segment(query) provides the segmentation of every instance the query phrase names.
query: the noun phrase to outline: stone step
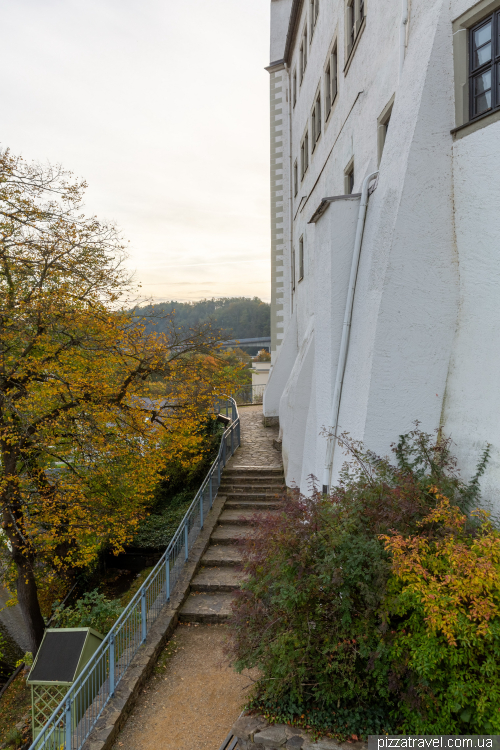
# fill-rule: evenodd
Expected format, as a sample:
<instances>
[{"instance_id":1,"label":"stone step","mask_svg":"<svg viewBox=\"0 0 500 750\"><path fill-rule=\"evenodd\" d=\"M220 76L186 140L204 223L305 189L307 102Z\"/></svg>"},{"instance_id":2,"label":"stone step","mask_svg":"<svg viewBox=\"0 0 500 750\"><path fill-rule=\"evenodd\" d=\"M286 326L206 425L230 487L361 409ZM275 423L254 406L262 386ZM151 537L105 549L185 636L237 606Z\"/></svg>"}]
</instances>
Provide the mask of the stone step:
<instances>
[{"instance_id":1,"label":"stone step","mask_svg":"<svg viewBox=\"0 0 500 750\"><path fill-rule=\"evenodd\" d=\"M219 493L226 495L227 494L237 494L246 493L257 494L262 493L268 495L282 495L285 488L279 485L275 486L269 485L246 485L244 484L238 485L226 483L222 483L219 489Z\"/></svg>"},{"instance_id":2,"label":"stone step","mask_svg":"<svg viewBox=\"0 0 500 750\"><path fill-rule=\"evenodd\" d=\"M208 548L201 561L201 562L204 567L211 566L231 566L233 567L242 563L243 559L242 555L238 547L225 544L221 545L211 544Z\"/></svg>"},{"instance_id":3,"label":"stone step","mask_svg":"<svg viewBox=\"0 0 500 750\"><path fill-rule=\"evenodd\" d=\"M244 525L220 525L212 533L210 540L210 544L230 545L236 543L241 539L246 539L251 537L255 533L252 527Z\"/></svg>"},{"instance_id":4,"label":"stone step","mask_svg":"<svg viewBox=\"0 0 500 750\"><path fill-rule=\"evenodd\" d=\"M236 468L226 467L224 470L224 476L233 477L237 476L240 477L259 477L268 476L284 478L284 472L282 467L245 467L241 466Z\"/></svg>"},{"instance_id":5,"label":"stone step","mask_svg":"<svg viewBox=\"0 0 500 750\"><path fill-rule=\"evenodd\" d=\"M225 496L229 501L229 499L234 500L244 499L251 500L260 500L264 501L269 500L279 500L281 496L280 493L270 492L221 492L220 494Z\"/></svg>"},{"instance_id":6,"label":"stone step","mask_svg":"<svg viewBox=\"0 0 500 750\"><path fill-rule=\"evenodd\" d=\"M274 500L256 501L252 500L238 499L237 500L233 498L226 501L224 508L227 510L241 509L256 510L278 510L282 507L282 503L279 499Z\"/></svg>"},{"instance_id":7,"label":"stone step","mask_svg":"<svg viewBox=\"0 0 500 750\"><path fill-rule=\"evenodd\" d=\"M221 478L222 483L228 483L236 485L250 485L259 486L263 485L284 486L284 478L280 476L265 475L261 476L245 476L241 475L229 476L224 472Z\"/></svg>"},{"instance_id":8,"label":"stone step","mask_svg":"<svg viewBox=\"0 0 500 750\"><path fill-rule=\"evenodd\" d=\"M233 524L243 525L254 524L259 521L259 514L267 518L268 516L273 514L273 512L268 510L259 512L252 509L245 510L245 509L234 510L228 509L229 510L224 509L217 522L221 525L235 525Z\"/></svg>"},{"instance_id":9,"label":"stone step","mask_svg":"<svg viewBox=\"0 0 500 750\"><path fill-rule=\"evenodd\" d=\"M282 496L285 492L286 487L278 486L260 485L262 486L247 485L221 484L218 491L220 495L237 494L262 494L273 496L277 495Z\"/></svg>"},{"instance_id":10,"label":"stone step","mask_svg":"<svg viewBox=\"0 0 500 750\"><path fill-rule=\"evenodd\" d=\"M184 622L217 623L227 620L231 614L231 603L233 596L231 593L226 593L222 592L216 593L199 593L191 592L179 613L179 621Z\"/></svg>"},{"instance_id":11,"label":"stone step","mask_svg":"<svg viewBox=\"0 0 500 750\"><path fill-rule=\"evenodd\" d=\"M230 592L239 589L246 577L245 573L230 567L215 567L211 566L201 570L194 578L191 583L191 591L200 592Z\"/></svg>"}]
</instances>

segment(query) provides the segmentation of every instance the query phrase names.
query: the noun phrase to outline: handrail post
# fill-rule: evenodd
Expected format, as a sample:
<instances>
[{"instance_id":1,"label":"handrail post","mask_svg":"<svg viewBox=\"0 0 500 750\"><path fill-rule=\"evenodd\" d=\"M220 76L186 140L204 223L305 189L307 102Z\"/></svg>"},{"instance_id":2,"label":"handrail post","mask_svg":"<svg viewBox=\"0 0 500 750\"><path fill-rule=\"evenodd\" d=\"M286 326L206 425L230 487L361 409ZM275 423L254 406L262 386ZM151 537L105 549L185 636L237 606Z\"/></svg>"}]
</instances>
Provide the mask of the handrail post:
<instances>
[{"instance_id":1,"label":"handrail post","mask_svg":"<svg viewBox=\"0 0 500 750\"><path fill-rule=\"evenodd\" d=\"M222 452L222 459L223 467L225 467L226 463L226 437L225 433L223 437Z\"/></svg>"},{"instance_id":2,"label":"handrail post","mask_svg":"<svg viewBox=\"0 0 500 750\"><path fill-rule=\"evenodd\" d=\"M234 427L235 426L231 425L231 457L234 453Z\"/></svg>"},{"instance_id":3,"label":"handrail post","mask_svg":"<svg viewBox=\"0 0 500 750\"><path fill-rule=\"evenodd\" d=\"M203 489L200 494L200 529L203 529L204 524L203 511L204 493Z\"/></svg>"},{"instance_id":4,"label":"handrail post","mask_svg":"<svg viewBox=\"0 0 500 750\"><path fill-rule=\"evenodd\" d=\"M109 692L111 698L114 695L115 689L115 634L113 631L110 633L109 650Z\"/></svg>"},{"instance_id":5,"label":"handrail post","mask_svg":"<svg viewBox=\"0 0 500 750\"><path fill-rule=\"evenodd\" d=\"M237 425L237 447L240 447L241 443L240 423L240 421L238 418Z\"/></svg>"},{"instance_id":6,"label":"handrail post","mask_svg":"<svg viewBox=\"0 0 500 750\"><path fill-rule=\"evenodd\" d=\"M217 489L219 488L221 481L221 457L219 453L217 460L217 480L218 482Z\"/></svg>"},{"instance_id":7,"label":"handrail post","mask_svg":"<svg viewBox=\"0 0 500 750\"><path fill-rule=\"evenodd\" d=\"M212 508L213 504L213 474L211 471L210 475L209 484L209 500L210 508Z\"/></svg>"},{"instance_id":8,"label":"handrail post","mask_svg":"<svg viewBox=\"0 0 500 750\"><path fill-rule=\"evenodd\" d=\"M71 750L72 746L72 720L71 703L71 699L66 700L65 723L65 750Z\"/></svg>"},{"instance_id":9,"label":"handrail post","mask_svg":"<svg viewBox=\"0 0 500 750\"><path fill-rule=\"evenodd\" d=\"M170 600L170 558L169 554L167 555L166 556L166 566L165 570L166 580L166 601L169 602Z\"/></svg>"},{"instance_id":10,"label":"handrail post","mask_svg":"<svg viewBox=\"0 0 500 750\"><path fill-rule=\"evenodd\" d=\"M142 643L146 642L147 630L147 624L146 601L146 591L144 585L141 590L141 614L142 636Z\"/></svg>"},{"instance_id":11,"label":"handrail post","mask_svg":"<svg viewBox=\"0 0 500 750\"><path fill-rule=\"evenodd\" d=\"M188 547L188 524L187 519L184 526L184 531L185 551L185 559L187 562L188 558L188 552L189 554Z\"/></svg>"}]
</instances>

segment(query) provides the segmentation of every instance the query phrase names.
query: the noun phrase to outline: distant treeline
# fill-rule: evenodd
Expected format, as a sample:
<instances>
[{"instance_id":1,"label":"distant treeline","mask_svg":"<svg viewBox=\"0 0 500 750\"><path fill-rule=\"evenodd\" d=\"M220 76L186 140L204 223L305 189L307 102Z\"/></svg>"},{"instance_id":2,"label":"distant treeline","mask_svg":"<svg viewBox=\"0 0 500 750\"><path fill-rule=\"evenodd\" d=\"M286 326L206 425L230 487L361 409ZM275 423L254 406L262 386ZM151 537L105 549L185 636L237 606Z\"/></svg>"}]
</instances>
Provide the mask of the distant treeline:
<instances>
[{"instance_id":1,"label":"distant treeline","mask_svg":"<svg viewBox=\"0 0 500 750\"><path fill-rule=\"evenodd\" d=\"M209 299L196 302L178 302L174 301L145 306L137 309L136 313L138 317L144 317L147 328L160 332L167 329L162 325L162 321L155 318L175 310L175 318L177 326L184 329L189 329L200 323L212 321L214 328L223 330L228 339L240 339L270 336L270 305L257 298L234 297L215 299ZM148 322L148 318L157 319L153 322Z\"/></svg>"}]
</instances>

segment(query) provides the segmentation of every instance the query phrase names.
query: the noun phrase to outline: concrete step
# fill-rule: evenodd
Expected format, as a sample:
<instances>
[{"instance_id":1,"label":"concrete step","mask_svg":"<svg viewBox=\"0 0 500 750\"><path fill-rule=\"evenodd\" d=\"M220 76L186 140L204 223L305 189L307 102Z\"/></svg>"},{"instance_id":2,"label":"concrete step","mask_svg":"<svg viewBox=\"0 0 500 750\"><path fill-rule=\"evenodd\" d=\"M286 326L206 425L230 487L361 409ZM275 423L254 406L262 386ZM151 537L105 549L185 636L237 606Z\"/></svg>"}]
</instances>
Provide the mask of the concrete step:
<instances>
[{"instance_id":1,"label":"concrete step","mask_svg":"<svg viewBox=\"0 0 500 750\"><path fill-rule=\"evenodd\" d=\"M227 494L256 493L261 493L269 495L283 494L285 488L281 485L277 485L275 486L267 484L258 485L221 483L219 490L220 494Z\"/></svg>"},{"instance_id":2,"label":"concrete step","mask_svg":"<svg viewBox=\"0 0 500 750\"><path fill-rule=\"evenodd\" d=\"M241 584L247 576L242 572L230 567L211 567L201 570L194 578L191 583L191 591L200 592L230 592L240 588Z\"/></svg>"},{"instance_id":3,"label":"concrete step","mask_svg":"<svg viewBox=\"0 0 500 750\"><path fill-rule=\"evenodd\" d=\"M241 499L234 499L234 497L231 499L226 501L224 508L225 510L246 509L254 511L263 510L263 511L270 510L278 510L282 507L282 503L279 499L273 500L258 501Z\"/></svg>"},{"instance_id":4,"label":"concrete step","mask_svg":"<svg viewBox=\"0 0 500 750\"><path fill-rule=\"evenodd\" d=\"M231 603L233 596L231 593L198 593L192 592L187 599L180 611L179 616L179 621L184 622L216 623L226 621L231 614Z\"/></svg>"},{"instance_id":5,"label":"concrete step","mask_svg":"<svg viewBox=\"0 0 500 750\"><path fill-rule=\"evenodd\" d=\"M277 476L267 475L258 477L254 476L246 476L242 475L228 476L225 471L221 478L222 484L230 484L240 486L240 485L249 486L251 485L256 487L264 485L277 486L284 486L284 478L281 476Z\"/></svg>"},{"instance_id":6,"label":"concrete step","mask_svg":"<svg viewBox=\"0 0 500 750\"><path fill-rule=\"evenodd\" d=\"M224 469L224 476L233 478L234 477L272 477L273 479L279 477L283 479L284 477L284 473L283 468L269 467L240 467L230 468L228 467Z\"/></svg>"},{"instance_id":7,"label":"concrete step","mask_svg":"<svg viewBox=\"0 0 500 750\"><path fill-rule=\"evenodd\" d=\"M268 493L264 492L221 492L220 494L225 496L229 500L237 500L244 499L256 501L259 500L264 501L275 500L279 500L281 496L279 493L269 492Z\"/></svg>"},{"instance_id":8,"label":"concrete step","mask_svg":"<svg viewBox=\"0 0 500 750\"><path fill-rule=\"evenodd\" d=\"M252 509L244 510L229 510L224 509L219 518L218 523L225 526L226 525L242 524L243 525L254 524L258 522L260 513ZM261 512L263 517L267 517L274 512L267 510Z\"/></svg>"},{"instance_id":9,"label":"concrete step","mask_svg":"<svg viewBox=\"0 0 500 750\"><path fill-rule=\"evenodd\" d=\"M237 543L241 539L245 539L249 538L254 534L254 530L252 527L244 525L222 525L213 530L210 540L211 544L229 545Z\"/></svg>"},{"instance_id":10,"label":"concrete step","mask_svg":"<svg viewBox=\"0 0 500 750\"><path fill-rule=\"evenodd\" d=\"M244 561L241 553L237 546L211 544L202 559L201 562L204 567L211 566L235 566L240 564Z\"/></svg>"}]
</instances>

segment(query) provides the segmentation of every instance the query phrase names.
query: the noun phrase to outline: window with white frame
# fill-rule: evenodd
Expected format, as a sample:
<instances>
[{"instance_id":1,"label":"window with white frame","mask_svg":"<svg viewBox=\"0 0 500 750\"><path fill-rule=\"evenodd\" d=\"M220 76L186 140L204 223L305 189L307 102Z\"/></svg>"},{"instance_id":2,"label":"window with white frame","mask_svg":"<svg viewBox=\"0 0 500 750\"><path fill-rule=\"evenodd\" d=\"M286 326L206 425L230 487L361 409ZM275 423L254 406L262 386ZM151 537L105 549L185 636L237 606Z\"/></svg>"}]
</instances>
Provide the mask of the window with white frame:
<instances>
[{"instance_id":1,"label":"window with white frame","mask_svg":"<svg viewBox=\"0 0 500 750\"><path fill-rule=\"evenodd\" d=\"M311 27L310 41L312 41L312 38L317 21L319 13L319 0L310 0L310 29Z\"/></svg>"},{"instance_id":2,"label":"window with white frame","mask_svg":"<svg viewBox=\"0 0 500 750\"><path fill-rule=\"evenodd\" d=\"M291 279L292 291L296 290L295 289L296 282L295 255L295 249L296 248L292 247L291 260Z\"/></svg>"},{"instance_id":3,"label":"window with white frame","mask_svg":"<svg viewBox=\"0 0 500 750\"><path fill-rule=\"evenodd\" d=\"M328 61L325 71L325 120L328 119L329 115L337 96L338 86L338 65L337 44L336 41L328 57Z\"/></svg>"},{"instance_id":4,"label":"window with white frame","mask_svg":"<svg viewBox=\"0 0 500 750\"><path fill-rule=\"evenodd\" d=\"M307 23L304 28L301 40L299 56L300 82L302 82L307 65L307 57L308 53L307 48L307 42L308 36Z\"/></svg>"},{"instance_id":5,"label":"window with white frame","mask_svg":"<svg viewBox=\"0 0 500 750\"><path fill-rule=\"evenodd\" d=\"M346 168L344 173L345 187L345 194L352 194L354 190L354 157L349 163Z\"/></svg>"},{"instance_id":6,"label":"window with white frame","mask_svg":"<svg viewBox=\"0 0 500 750\"><path fill-rule=\"evenodd\" d=\"M296 197L298 193L299 180L298 179L298 165L297 160L296 160L293 166L293 178L294 196Z\"/></svg>"},{"instance_id":7,"label":"window with white frame","mask_svg":"<svg viewBox=\"0 0 500 750\"><path fill-rule=\"evenodd\" d=\"M294 69L292 77L292 98L293 106L295 107L297 100L297 71L298 70Z\"/></svg>"},{"instance_id":8,"label":"window with white frame","mask_svg":"<svg viewBox=\"0 0 500 750\"><path fill-rule=\"evenodd\" d=\"M304 277L304 236L302 235L299 240L299 283Z\"/></svg>"},{"instance_id":9,"label":"window with white frame","mask_svg":"<svg viewBox=\"0 0 500 750\"><path fill-rule=\"evenodd\" d=\"M346 4L345 22L346 30L345 36L346 44L346 54L347 66L349 63L349 59L355 48L358 38L364 27L364 23L366 15L366 0L345 0Z\"/></svg>"},{"instance_id":10,"label":"window with white frame","mask_svg":"<svg viewBox=\"0 0 500 750\"><path fill-rule=\"evenodd\" d=\"M313 152L317 142L321 134L321 90L318 90L314 105L312 110L311 117L311 135L312 141L311 146Z\"/></svg>"},{"instance_id":11,"label":"window with white frame","mask_svg":"<svg viewBox=\"0 0 500 750\"><path fill-rule=\"evenodd\" d=\"M380 164L389 127L395 97L393 96L382 112L377 121L377 134L378 156L378 163Z\"/></svg>"},{"instance_id":12,"label":"window with white frame","mask_svg":"<svg viewBox=\"0 0 500 750\"><path fill-rule=\"evenodd\" d=\"M455 87L455 103L456 127L453 133L455 137L460 137L500 120L500 0L479 0L452 22L453 36Z\"/></svg>"},{"instance_id":13,"label":"window with white frame","mask_svg":"<svg viewBox=\"0 0 500 750\"><path fill-rule=\"evenodd\" d=\"M303 179L309 165L309 134L307 129L301 143L301 179Z\"/></svg>"}]
</instances>

